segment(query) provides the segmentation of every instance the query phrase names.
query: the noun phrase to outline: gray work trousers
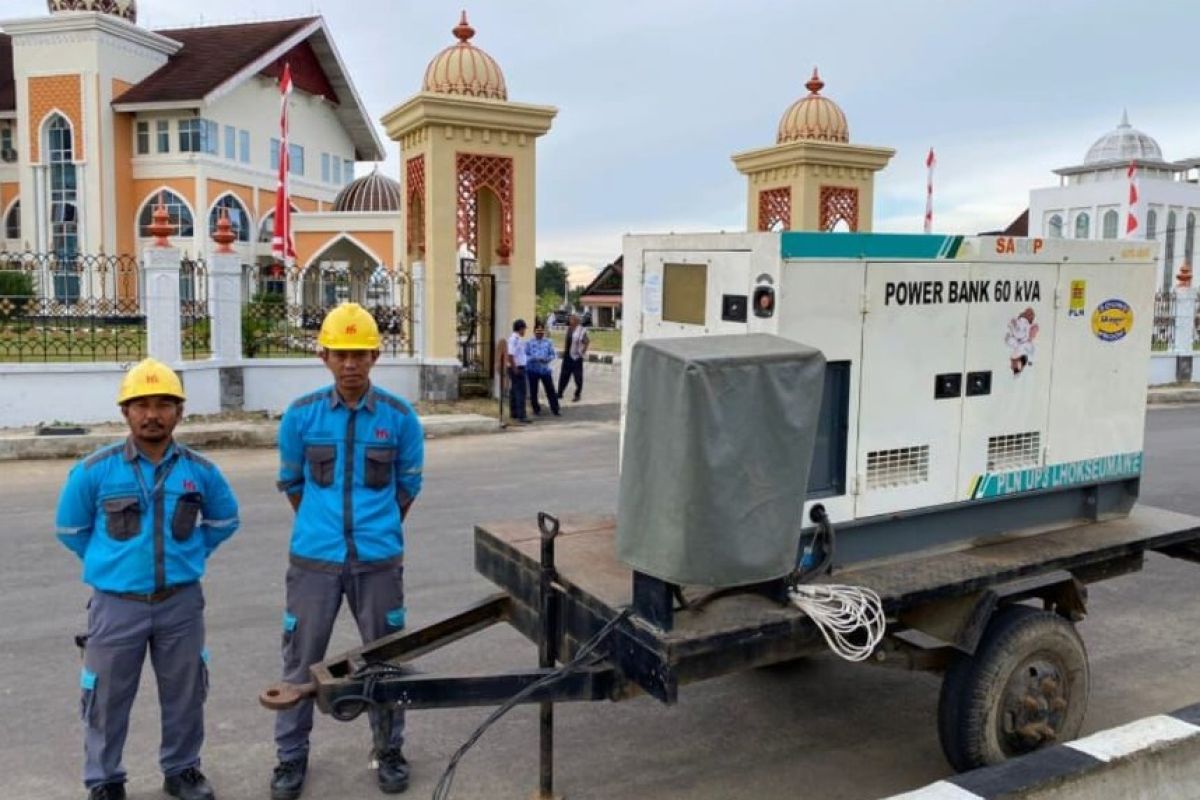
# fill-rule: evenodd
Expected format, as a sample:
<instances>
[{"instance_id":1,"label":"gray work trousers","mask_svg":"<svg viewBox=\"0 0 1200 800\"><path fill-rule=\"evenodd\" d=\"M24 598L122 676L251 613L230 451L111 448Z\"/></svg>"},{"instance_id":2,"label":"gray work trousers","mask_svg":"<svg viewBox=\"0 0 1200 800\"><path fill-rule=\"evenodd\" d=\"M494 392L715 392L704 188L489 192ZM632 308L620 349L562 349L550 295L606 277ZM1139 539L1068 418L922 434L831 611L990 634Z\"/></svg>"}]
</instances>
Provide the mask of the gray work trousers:
<instances>
[{"instance_id":1,"label":"gray work trousers","mask_svg":"<svg viewBox=\"0 0 1200 800\"><path fill-rule=\"evenodd\" d=\"M122 598L96 590L88 605L88 634L81 677L81 716L85 726L85 762L83 777L86 788L105 783L124 783L126 774L122 766L122 753L128 731L130 714L148 648L156 677L161 711L161 742L159 760L163 774L169 776L200 765L200 752L204 739L203 707L208 687L203 611L205 603L200 583L185 587L163 602L153 604Z\"/></svg>"},{"instance_id":2,"label":"gray work trousers","mask_svg":"<svg viewBox=\"0 0 1200 800\"><path fill-rule=\"evenodd\" d=\"M355 574L348 568L335 572L290 565L286 576L286 604L282 646L283 665L282 680L300 684L310 680L309 668L324 659L335 621L344 595L357 624L362 641L366 643L404 628L403 565L398 565L380 570ZM277 713L275 732L278 759L284 761L306 757L309 747L309 737L313 724L313 701L305 700L290 709ZM404 713L398 711L394 716L389 741L389 747L399 748L403 745ZM372 730L375 725L375 715L371 714Z\"/></svg>"}]
</instances>

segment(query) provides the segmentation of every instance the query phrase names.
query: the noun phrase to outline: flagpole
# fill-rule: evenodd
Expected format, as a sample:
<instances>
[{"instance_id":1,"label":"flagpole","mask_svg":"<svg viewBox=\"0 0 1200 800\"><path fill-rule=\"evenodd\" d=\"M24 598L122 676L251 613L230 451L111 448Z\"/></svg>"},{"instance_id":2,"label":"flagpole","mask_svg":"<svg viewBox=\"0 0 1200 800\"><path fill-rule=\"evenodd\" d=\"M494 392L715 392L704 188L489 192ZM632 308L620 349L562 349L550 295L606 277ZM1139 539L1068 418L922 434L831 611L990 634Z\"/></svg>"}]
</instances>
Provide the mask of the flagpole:
<instances>
[{"instance_id":1,"label":"flagpole","mask_svg":"<svg viewBox=\"0 0 1200 800\"><path fill-rule=\"evenodd\" d=\"M931 234L933 214L932 198L933 194L933 173L936 163L936 159L933 148L931 147L926 158L927 174L927 195L923 229L925 234Z\"/></svg>"}]
</instances>

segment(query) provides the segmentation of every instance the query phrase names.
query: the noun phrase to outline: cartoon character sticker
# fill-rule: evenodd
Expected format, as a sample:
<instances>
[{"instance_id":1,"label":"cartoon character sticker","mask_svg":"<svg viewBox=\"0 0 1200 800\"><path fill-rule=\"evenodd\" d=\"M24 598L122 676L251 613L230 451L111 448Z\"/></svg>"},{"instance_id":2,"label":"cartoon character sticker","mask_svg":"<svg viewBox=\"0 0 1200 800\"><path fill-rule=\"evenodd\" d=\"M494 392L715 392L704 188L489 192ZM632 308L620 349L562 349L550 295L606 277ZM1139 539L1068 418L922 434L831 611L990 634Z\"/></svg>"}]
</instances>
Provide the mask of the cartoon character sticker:
<instances>
[{"instance_id":1,"label":"cartoon character sticker","mask_svg":"<svg viewBox=\"0 0 1200 800\"><path fill-rule=\"evenodd\" d=\"M1019 375L1025 368L1033 363L1036 350L1035 341L1039 331L1039 327L1035 320L1035 314L1032 308L1027 307L1021 314L1009 321L1004 341L1010 352L1010 366L1014 376Z\"/></svg>"}]
</instances>

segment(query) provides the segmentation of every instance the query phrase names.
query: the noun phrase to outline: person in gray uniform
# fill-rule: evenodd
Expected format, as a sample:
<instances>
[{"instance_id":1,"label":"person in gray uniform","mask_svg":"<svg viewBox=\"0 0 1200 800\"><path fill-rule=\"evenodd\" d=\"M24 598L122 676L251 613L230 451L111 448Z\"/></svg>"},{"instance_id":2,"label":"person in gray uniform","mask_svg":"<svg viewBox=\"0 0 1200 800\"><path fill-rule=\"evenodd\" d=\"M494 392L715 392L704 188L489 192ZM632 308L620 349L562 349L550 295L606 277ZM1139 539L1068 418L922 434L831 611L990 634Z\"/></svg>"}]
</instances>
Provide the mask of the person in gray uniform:
<instances>
[{"instance_id":1,"label":"person in gray uniform","mask_svg":"<svg viewBox=\"0 0 1200 800\"><path fill-rule=\"evenodd\" d=\"M402 523L421 488L423 433L417 414L405 400L371 383L368 376L379 355L380 336L373 316L356 303L345 303L328 312L318 337L322 358L335 383L295 400L284 414L279 433L280 465L279 485L296 512L290 546L283 620L283 681L293 683L307 682L311 665L323 659L343 596L351 609L364 643L405 628ZM278 762L271 779L272 800L294 800L301 795L308 768L309 736L314 721L311 698L277 715L275 733ZM404 716L396 711L389 722L372 709L372 730L379 745L373 751L379 788L386 793L404 792L409 782L409 765L402 753Z\"/></svg>"},{"instance_id":2,"label":"person in gray uniform","mask_svg":"<svg viewBox=\"0 0 1200 800\"><path fill-rule=\"evenodd\" d=\"M95 589L88 605L88 626L80 681L85 758L83 777L89 800L124 800L126 775L121 762L131 711L147 649L157 678L163 738L159 757L166 793L182 800L213 800L214 792L200 769L200 752L204 738L203 707L208 689L208 653L205 648L204 599L200 584L208 556L238 528L238 505L218 467L172 439L172 432L181 418L185 397L179 377L161 362L148 358L125 374L117 400L131 432L125 442L103 447L74 466L61 493L56 516L56 535L83 563L83 581Z\"/></svg>"}]
</instances>

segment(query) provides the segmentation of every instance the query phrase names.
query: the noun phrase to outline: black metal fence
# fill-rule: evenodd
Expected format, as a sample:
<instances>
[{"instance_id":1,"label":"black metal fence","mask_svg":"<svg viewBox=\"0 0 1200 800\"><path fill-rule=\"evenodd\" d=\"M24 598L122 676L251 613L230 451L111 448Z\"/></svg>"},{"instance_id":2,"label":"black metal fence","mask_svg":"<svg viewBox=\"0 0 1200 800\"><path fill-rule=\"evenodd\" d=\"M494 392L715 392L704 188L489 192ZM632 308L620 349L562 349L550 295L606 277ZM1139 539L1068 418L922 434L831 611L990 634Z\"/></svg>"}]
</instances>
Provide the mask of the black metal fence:
<instances>
[{"instance_id":1,"label":"black metal fence","mask_svg":"<svg viewBox=\"0 0 1200 800\"><path fill-rule=\"evenodd\" d=\"M318 333L325 314L340 303L350 301L359 303L375 317L381 333L381 354L387 356L413 356L411 285L408 275L402 270L379 266L372 269L353 269L336 266L314 265L300 273L286 273L280 268L272 266L257 267L249 280L242 311L243 356L250 358L301 357L316 355L318 348Z\"/></svg>"},{"instance_id":2,"label":"black metal fence","mask_svg":"<svg viewBox=\"0 0 1200 800\"><path fill-rule=\"evenodd\" d=\"M461 395L487 394L491 391L492 379L494 373L493 312L495 305L495 288L492 274L474 271L470 266L463 266L458 274L458 290L456 308L456 329L458 354L462 367L459 377L459 390Z\"/></svg>"},{"instance_id":3,"label":"black metal fence","mask_svg":"<svg viewBox=\"0 0 1200 800\"><path fill-rule=\"evenodd\" d=\"M140 266L134 256L86 255L0 251L0 362L118 362L141 359L146 353L146 323L139 299Z\"/></svg>"},{"instance_id":4,"label":"black metal fence","mask_svg":"<svg viewBox=\"0 0 1200 800\"><path fill-rule=\"evenodd\" d=\"M1172 350L1174 346L1175 318L1176 299L1173 291L1158 291L1155 295L1152 334L1152 351L1163 351Z\"/></svg>"},{"instance_id":5,"label":"black metal fence","mask_svg":"<svg viewBox=\"0 0 1200 800\"><path fill-rule=\"evenodd\" d=\"M202 259L183 259L180 266L180 307L181 349L183 358L191 360L211 357L211 314L209 300L209 285L207 265Z\"/></svg>"}]
</instances>

